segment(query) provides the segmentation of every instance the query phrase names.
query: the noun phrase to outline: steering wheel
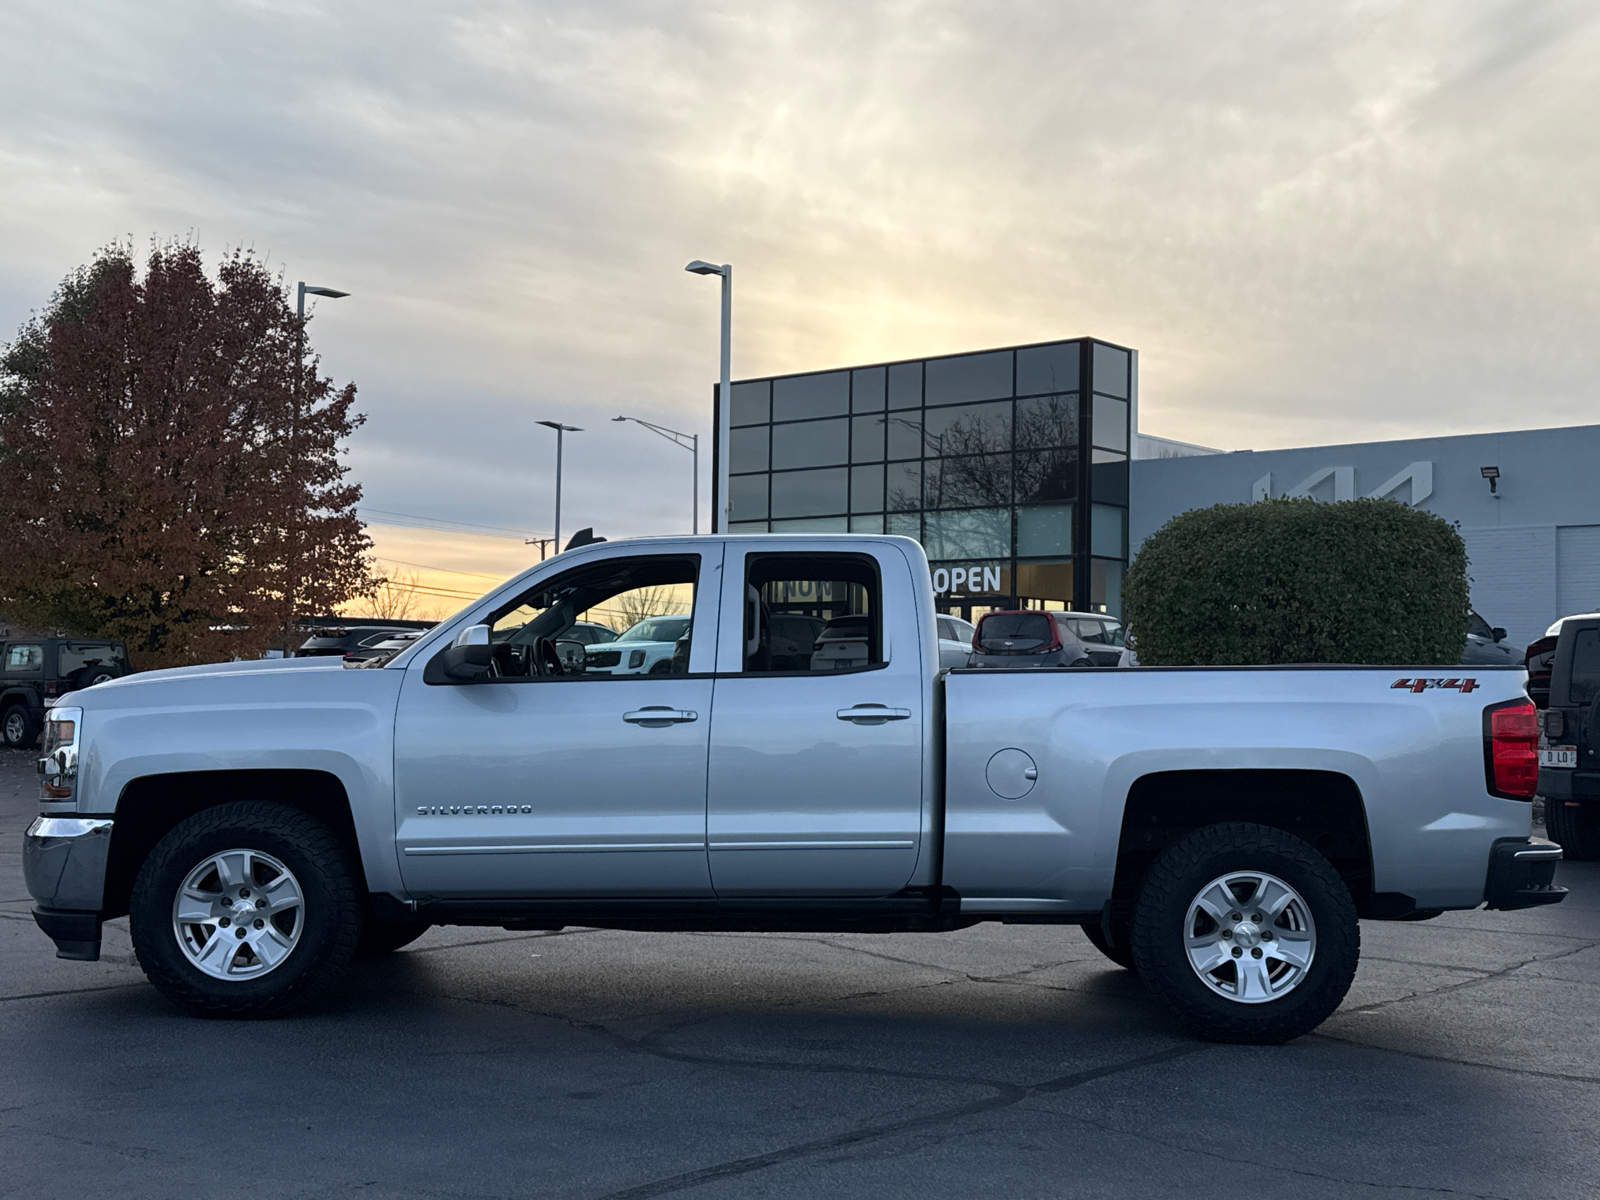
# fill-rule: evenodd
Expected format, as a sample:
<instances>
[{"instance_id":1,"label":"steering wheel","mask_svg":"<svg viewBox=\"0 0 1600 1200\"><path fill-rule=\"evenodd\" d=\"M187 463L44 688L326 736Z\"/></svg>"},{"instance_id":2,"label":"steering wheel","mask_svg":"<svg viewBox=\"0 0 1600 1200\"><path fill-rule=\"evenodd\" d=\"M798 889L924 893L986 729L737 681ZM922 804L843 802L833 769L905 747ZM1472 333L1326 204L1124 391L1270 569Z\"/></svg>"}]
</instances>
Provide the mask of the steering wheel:
<instances>
[{"instance_id":1,"label":"steering wheel","mask_svg":"<svg viewBox=\"0 0 1600 1200\"><path fill-rule=\"evenodd\" d=\"M540 637L535 641L533 649L534 665L538 677L560 677L566 673L553 641L547 637Z\"/></svg>"}]
</instances>

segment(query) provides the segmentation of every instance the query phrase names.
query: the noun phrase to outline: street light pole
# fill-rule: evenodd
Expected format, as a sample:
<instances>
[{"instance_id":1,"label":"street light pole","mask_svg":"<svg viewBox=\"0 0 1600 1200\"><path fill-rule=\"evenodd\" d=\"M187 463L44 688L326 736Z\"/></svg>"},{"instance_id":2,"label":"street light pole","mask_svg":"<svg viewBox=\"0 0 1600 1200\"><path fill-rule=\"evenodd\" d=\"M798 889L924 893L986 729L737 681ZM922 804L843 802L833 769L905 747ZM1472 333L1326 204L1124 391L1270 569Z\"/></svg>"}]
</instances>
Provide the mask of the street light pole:
<instances>
[{"instance_id":1,"label":"street light pole","mask_svg":"<svg viewBox=\"0 0 1600 1200\"><path fill-rule=\"evenodd\" d=\"M637 418L620 416L613 418L613 422L634 422L654 432L681 447L690 450L693 456L692 507L692 533L698 536L698 435L684 433L654 424Z\"/></svg>"},{"instance_id":2,"label":"street light pole","mask_svg":"<svg viewBox=\"0 0 1600 1200\"><path fill-rule=\"evenodd\" d=\"M581 428L550 421L539 421L538 424L555 430L557 438L555 507L554 517L553 543L556 554L561 552L560 540L562 465L563 438L564 432L581 432Z\"/></svg>"},{"instance_id":3,"label":"street light pole","mask_svg":"<svg viewBox=\"0 0 1600 1200\"><path fill-rule=\"evenodd\" d=\"M292 408L289 444L289 469L294 486L291 501L297 512L300 499L299 489L298 430L301 409L304 398L304 346L305 299L308 294L330 298L344 298L350 293L297 281L297 318L296 331L297 369L294 386L295 402ZM291 514L289 522L290 534L286 557L286 586L287 612L284 657L292 657L295 626L295 610L298 589L299 553L298 526Z\"/></svg>"},{"instance_id":4,"label":"street light pole","mask_svg":"<svg viewBox=\"0 0 1600 1200\"><path fill-rule=\"evenodd\" d=\"M685 267L688 272L703 275L717 275L721 277L721 329L719 402L717 408L717 433L718 463L716 475L717 502L712 513L712 532L726 532L731 506L729 492L731 409L731 282L732 268L730 264L716 265L696 259Z\"/></svg>"}]
</instances>

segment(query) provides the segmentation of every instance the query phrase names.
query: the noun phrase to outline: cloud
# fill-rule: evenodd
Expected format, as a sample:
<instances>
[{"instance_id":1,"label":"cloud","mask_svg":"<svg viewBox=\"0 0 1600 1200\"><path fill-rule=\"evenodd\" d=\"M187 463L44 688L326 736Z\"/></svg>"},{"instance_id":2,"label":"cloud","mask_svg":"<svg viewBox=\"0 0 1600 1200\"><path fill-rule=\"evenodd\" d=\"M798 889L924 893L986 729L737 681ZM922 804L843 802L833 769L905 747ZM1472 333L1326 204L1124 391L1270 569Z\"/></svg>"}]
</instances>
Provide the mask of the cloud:
<instances>
[{"instance_id":1,"label":"cloud","mask_svg":"<svg viewBox=\"0 0 1600 1200\"><path fill-rule=\"evenodd\" d=\"M67 270L112 236L191 233L212 252L245 243L301 278L354 293L318 307L312 337L332 375L357 380L369 419L350 458L374 506L481 523L547 527L554 451L540 417L586 427L568 440L564 525L623 535L687 528L687 455L634 426L609 423L619 411L708 435L716 354L716 287L680 269L693 256L735 263L735 375L806 369L1090 333L1141 348L1141 418L1149 431L1217 446L1259 447L1592 421L1596 246L1598 17L1588 5L1517 2L1303 5L845 3L148 4L9 5L0 20L0 173L9 182L0 215L0 323L14 328Z\"/></svg>"}]
</instances>

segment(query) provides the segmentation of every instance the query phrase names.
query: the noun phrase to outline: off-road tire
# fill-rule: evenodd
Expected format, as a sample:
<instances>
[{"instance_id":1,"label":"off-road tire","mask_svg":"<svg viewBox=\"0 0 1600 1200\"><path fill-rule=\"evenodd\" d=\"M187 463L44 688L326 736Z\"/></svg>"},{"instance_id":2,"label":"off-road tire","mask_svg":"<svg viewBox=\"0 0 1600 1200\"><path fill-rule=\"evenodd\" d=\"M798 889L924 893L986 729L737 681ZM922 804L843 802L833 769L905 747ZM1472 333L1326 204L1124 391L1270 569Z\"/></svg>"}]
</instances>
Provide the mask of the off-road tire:
<instances>
[{"instance_id":1,"label":"off-road tire","mask_svg":"<svg viewBox=\"0 0 1600 1200\"><path fill-rule=\"evenodd\" d=\"M1117 940L1115 945L1107 941L1100 924L1086 924L1080 927L1089 942L1107 958L1118 966L1130 970L1137 970L1129 940L1131 931L1128 923L1118 921L1116 931Z\"/></svg>"},{"instance_id":2,"label":"off-road tire","mask_svg":"<svg viewBox=\"0 0 1600 1200\"><path fill-rule=\"evenodd\" d=\"M355 867L347 850L326 826L297 808L275 803L230 803L202 811L179 824L157 843L137 874L130 902L130 927L137 960L151 982L168 999L195 1016L272 1019L307 1007L323 998L344 973L356 948L363 924ZM173 919L174 900L188 875L205 857L231 849L249 849L272 856L293 871L303 893L303 927L293 949L280 965L256 979L218 980L193 967L178 942Z\"/></svg>"},{"instance_id":3,"label":"off-road tire","mask_svg":"<svg viewBox=\"0 0 1600 1200\"><path fill-rule=\"evenodd\" d=\"M1600 801L1590 800L1573 805L1564 800L1545 798L1545 817L1547 836L1562 846L1564 858L1577 861L1594 861L1600 858Z\"/></svg>"},{"instance_id":4,"label":"off-road tire","mask_svg":"<svg viewBox=\"0 0 1600 1200\"><path fill-rule=\"evenodd\" d=\"M7 746L13 749L26 750L34 747L39 733L39 724L32 716L25 704L18 703L7 708L0 715L0 731Z\"/></svg>"},{"instance_id":5,"label":"off-road tire","mask_svg":"<svg viewBox=\"0 0 1600 1200\"><path fill-rule=\"evenodd\" d=\"M1359 922L1349 890L1327 859L1305 841L1271 827L1246 823L1224 823L1196 829L1167 847L1152 864L1141 883L1133 920L1133 954L1140 978L1193 1034L1217 1042L1277 1045L1312 1031L1339 1007L1353 980L1359 957ZM1276 876L1300 893L1315 922L1315 949L1304 978L1283 996L1260 1003L1245 1003L1219 995L1202 982L1186 954L1184 925L1190 905L1209 882L1231 871L1260 871Z\"/></svg>"},{"instance_id":6,"label":"off-road tire","mask_svg":"<svg viewBox=\"0 0 1600 1200\"><path fill-rule=\"evenodd\" d=\"M363 926L354 955L357 960L369 960L387 955L413 942L433 927L428 921L384 922L369 918Z\"/></svg>"}]
</instances>

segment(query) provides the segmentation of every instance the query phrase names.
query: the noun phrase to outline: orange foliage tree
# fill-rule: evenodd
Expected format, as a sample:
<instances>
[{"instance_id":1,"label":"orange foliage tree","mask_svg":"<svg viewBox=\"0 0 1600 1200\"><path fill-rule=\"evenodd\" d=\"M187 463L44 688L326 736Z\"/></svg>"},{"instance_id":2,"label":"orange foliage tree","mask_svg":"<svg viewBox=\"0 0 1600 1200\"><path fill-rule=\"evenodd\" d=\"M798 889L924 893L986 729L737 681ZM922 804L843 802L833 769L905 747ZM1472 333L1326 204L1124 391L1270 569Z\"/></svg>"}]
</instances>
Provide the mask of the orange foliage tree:
<instances>
[{"instance_id":1,"label":"orange foliage tree","mask_svg":"<svg viewBox=\"0 0 1600 1200\"><path fill-rule=\"evenodd\" d=\"M352 411L357 389L320 376L315 355L300 355L302 328L281 281L249 253L231 253L211 281L193 245L153 246L141 275L127 249L111 246L64 281L45 310L25 324L0 357L0 605L16 620L85 635L121 637L142 668L256 655L294 639L298 619L373 593L367 555L371 545L353 508L362 493L339 458L340 445L364 420Z\"/></svg>"}]
</instances>

